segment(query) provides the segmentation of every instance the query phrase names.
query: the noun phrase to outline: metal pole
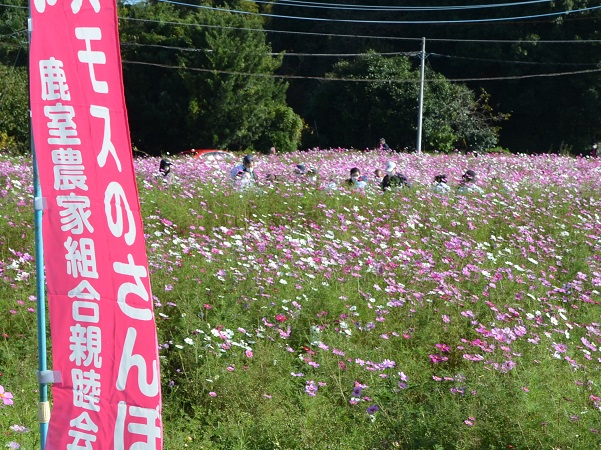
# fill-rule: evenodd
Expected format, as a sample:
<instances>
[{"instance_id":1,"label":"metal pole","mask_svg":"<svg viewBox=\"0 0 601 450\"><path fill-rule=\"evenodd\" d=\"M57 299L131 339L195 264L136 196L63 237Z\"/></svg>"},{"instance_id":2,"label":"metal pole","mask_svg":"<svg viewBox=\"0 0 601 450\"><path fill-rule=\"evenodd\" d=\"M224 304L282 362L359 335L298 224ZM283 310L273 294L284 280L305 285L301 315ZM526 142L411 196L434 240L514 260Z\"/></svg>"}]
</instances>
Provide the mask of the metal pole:
<instances>
[{"instance_id":1,"label":"metal pole","mask_svg":"<svg viewBox=\"0 0 601 450\"><path fill-rule=\"evenodd\" d=\"M417 142L416 148L418 153L422 153L422 131L423 109L423 99L424 83L425 61L426 57L425 50L426 40L424 36L422 39L422 49L420 57L421 57L420 78L419 103L418 121Z\"/></svg>"},{"instance_id":2,"label":"metal pole","mask_svg":"<svg viewBox=\"0 0 601 450\"><path fill-rule=\"evenodd\" d=\"M40 449L44 450L46 444L46 440L50 415L50 408L48 400L48 396L47 383L40 379L40 374L47 373L46 321L44 261L42 230L43 200L39 180L39 174L31 122L31 106L30 108L30 137L33 167L34 213L35 250L36 272L37 319L38 349L38 364L39 396L38 415L40 435ZM28 34L28 40L31 44L32 23L31 18L31 5L29 5Z\"/></svg>"},{"instance_id":3,"label":"metal pole","mask_svg":"<svg viewBox=\"0 0 601 450\"><path fill-rule=\"evenodd\" d=\"M34 219L36 259L36 278L37 286L36 290L37 300L38 355L39 363L39 373L43 374L47 372L46 325L44 275L44 256L43 251L42 228L43 201L39 184L37 162L34 145L32 140L33 168L34 172ZM48 399L47 383L40 381L39 390L39 402L38 417L40 425L40 444L42 450L45 448L46 438L50 416L50 409Z\"/></svg>"}]
</instances>

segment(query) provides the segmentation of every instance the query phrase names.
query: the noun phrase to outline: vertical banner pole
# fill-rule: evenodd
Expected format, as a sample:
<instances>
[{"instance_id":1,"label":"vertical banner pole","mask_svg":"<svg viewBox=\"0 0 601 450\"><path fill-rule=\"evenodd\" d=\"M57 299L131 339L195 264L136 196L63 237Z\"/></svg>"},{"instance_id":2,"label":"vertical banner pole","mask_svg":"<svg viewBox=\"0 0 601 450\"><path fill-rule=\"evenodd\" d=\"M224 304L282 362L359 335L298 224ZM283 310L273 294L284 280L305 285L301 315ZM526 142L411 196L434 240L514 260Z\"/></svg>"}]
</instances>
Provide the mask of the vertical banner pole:
<instances>
[{"instance_id":1,"label":"vertical banner pole","mask_svg":"<svg viewBox=\"0 0 601 450\"><path fill-rule=\"evenodd\" d=\"M38 169L33 136L31 144L33 159L34 187L34 214L36 274L37 318L39 373L46 373L47 367L46 328L45 298L44 279L44 261L42 231L43 200L41 196L41 191L38 176ZM50 413L50 409L48 401L48 396L47 383L40 381L39 388L39 405L38 416L40 427L40 445L42 450L45 448L46 438Z\"/></svg>"},{"instance_id":2,"label":"vertical banner pole","mask_svg":"<svg viewBox=\"0 0 601 450\"><path fill-rule=\"evenodd\" d=\"M37 321L38 353L38 369L40 374L46 373L47 369L46 323L44 260L42 228L43 202L41 189L39 181L39 174L34 141L31 123L31 113L30 116L30 143L32 155L33 173L34 205L34 230L36 273ZM46 439L50 414L47 383L39 378L39 398L38 415L40 435L40 449L44 450L46 443ZM31 43L31 11L29 6L28 11L29 15L28 22L28 42Z\"/></svg>"}]
</instances>

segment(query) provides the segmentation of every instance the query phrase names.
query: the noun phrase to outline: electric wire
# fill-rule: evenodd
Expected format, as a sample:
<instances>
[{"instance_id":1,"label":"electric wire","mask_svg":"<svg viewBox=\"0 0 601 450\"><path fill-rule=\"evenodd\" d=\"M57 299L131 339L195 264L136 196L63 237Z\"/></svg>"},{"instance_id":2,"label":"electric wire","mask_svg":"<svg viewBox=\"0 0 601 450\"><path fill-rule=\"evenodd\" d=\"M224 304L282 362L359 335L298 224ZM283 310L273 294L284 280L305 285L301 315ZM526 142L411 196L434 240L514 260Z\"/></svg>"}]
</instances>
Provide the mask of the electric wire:
<instances>
[{"instance_id":1,"label":"electric wire","mask_svg":"<svg viewBox=\"0 0 601 450\"><path fill-rule=\"evenodd\" d=\"M293 53L283 52L279 53L273 52L258 52L257 54L263 56L304 57L333 57L337 58L354 57L359 57L368 55L385 56L419 56L420 51L413 51L411 52L391 52L347 53ZM433 52L428 52L427 56L437 57L451 59L456 59L497 63L498 64L536 65L569 66L598 66L600 62L585 63L567 62L547 62L527 61L505 60L486 58L467 57L463 56L442 54ZM205 49L174 46L155 44L145 44L137 42L127 42L121 41L122 47L142 47L166 49L186 52L207 53L213 52L211 49Z\"/></svg>"},{"instance_id":2,"label":"electric wire","mask_svg":"<svg viewBox=\"0 0 601 450\"><path fill-rule=\"evenodd\" d=\"M170 69L205 72L217 74L243 76L268 78L291 79L300 79L324 81L360 82L381 83L419 83L419 79L386 79L364 78L344 78L330 77L308 76L278 74L264 73L254 73L234 71L221 70L205 68L177 66L165 64L126 60L122 60L124 64L142 65ZM601 68L597 69L593 69L574 71L510 76L502 77L457 78L431 79L425 79L424 82L461 82L515 80L548 77L554 77L597 73L601 73Z\"/></svg>"},{"instance_id":3,"label":"electric wire","mask_svg":"<svg viewBox=\"0 0 601 450\"><path fill-rule=\"evenodd\" d=\"M307 21L328 22L355 23L380 24L378 25L395 24L417 25L430 24L449 24L478 23L501 22L528 19L548 17L553 17L601 9L601 6L597 6L585 8L541 14L508 17L477 19L447 20L391 20L387 21L377 20L340 19L309 17L293 16L253 12L233 9L226 9L202 5L198 5L170 0L158 0L159 2L164 3L194 8L240 14L245 15L266 17L273 18L290 19Z\"/></svg>"},{"instance_id":4,"label":"electric wire","mask_svg":"<svg viewBox=\"0 0 601 450\"><path fill-rule=\"evenodd\" d=\"M380 36L348 34L324 33L305 32L286 30L276 30L259 28L214 26L208 25L184 23L180 22L149 20L126 17L119 17L120 20L133 20L150 22L155 23L163 23L194 26L203 26L209 28L219 28L272 33L322 36L352 38L364 38L394 40L402 40L421 41L421 38L411 38L388 36ZM526 42L549 43L557 44L562 43L599 43L601 40L549 40L545 41L541 40L501 40L479 39L451 39L431 38L430 41L453 42L475 42L516 43ZM235 12L247 14L254 14L246 11L242 11L228 10L220 8L210 8L197 5L183 4L180 5L193 7L204 8L225 12ZM595 7L555 13L550 14L564 14L569 15L575 12L579 12L601 8L601 6ZM22 9L29 9L25 6L0 3L0 6ZM178 4L179 3L162 0L157 0L166 3ZM443 22L440 23L456 23L454 22ZM392 22L382 22L385 23L394 23ZM527 18L532 16L523 16ZM494 19L498 21L503 19Z\"/></svg>"},{"instance_id":5,"label":"electric wire","mask_svg":"<svg viewBox=\"0 0 601 450\"><path fill-rule=\"evenodd\" d=\"M441 54L430 51L426 57L438 57L443 58L486 62L500 64L509 64L539 66L589 66L598 67L600 63L576 63L546 62L503 60L487 58L480 58ZM172 66L165 64L136 61L124 61L124 63L147 65L168 68L229 74L253 76L272 76L278 78L303 79L310 79L328 81L375 81L372 80L343 79L327 77L312 77L308 76L255 74L240 72L231 72L212 69L190 68L178 66ZM490 81L497 80L570 75L599 72L597 70L528 75L522 76L487 78L475 78L449 79L449 81ZM212 50L153 44L146 44L127 42L121 42L122 47L146 47L189 52L211 52ZM326 54L298 53L280 53L266 52L260 54L267 56L292 56L315 57L356 57L365 56L365 53ZM372 53L378 56L408 56L412 57L419 56L420 52L414 52ZM12 42L6 42L0 41L0 46L6 46L22 48L27 47L26 43L19 44Z\"/></svg>"},{"instance_id":6,"label":"electric wire","mask_svg":"<svg viewBox=\"0 0 601 450\"><path fill-rule=\"evenodd\" d=\"M5 38L7 38L19 35L19 34L23 34L27 33L27 30L25 29L21 29L23 30L19 30L15 31L12 33L0 36L0 39Z\"/></svg>"},{"instance_id":7,"label":"electric wire","mask_svg":"<svg viewBox=\"0 0 601 450\"><path fill-rule=\"evenodd\" d=\"M244 1L257 4L265 4L275 6L281 6L301 8L310 8L334 10L351 10L365 12L391 12L396 11L409 12L446 11L469 10L486 9L518 6L522 6L532 4L548 3L554 0L532 0L519 2L505 3L500 3L487 5L431 6L394 6L372 5L351 5L336 3L319 3L304 1L289 1L281 0L274 4L273 2L257 0L244 0Z\"/></svg>"},{"instance_id":8,"label":"electric wire","mask_svg":"<svg viewBox=\"0 0 601 450\"><path fill-rule=\"evenodd\" d=\"M381 40L404 41L422 42L422 37L417 37L380 36L372 35L326 33L299 31L265 29L261 28L241 27L189 23L172 21L161 21L149 19L144 19L128 17L119 17L120 20L154 23L216 29L247 31L272 33L277 34L284 34L314 36L330 37L353 38ZM461 42L484 43L509 43L507 44L520 43L553 44L572 44L601 43L600 39L549 40L523 39L512 40L510 39L464 39L440 38L427 38L427 41L436 42Z\"/></svg>"},{"instance_id":9,"label":"electric wire","mask_svg":"<svg viewBox=\"0 0 601 450\"><path fill-rule=\"evenodd\" d=\"M26 6L17 5L7 4L1 4L0 2L0 6L6 7L10 7L14 8L23 9L27 10L29 8Z\"/></svg>"},{"instance_id":10,"label":"electric wire","mask_svg":"<svg viewBox=\"0 0 601 450\"><path fill-rule=\"evenodd\" d=\"M599 66L601 63L601 61L592 63L576 63L554 62L521 61L511 60L503 60L484 58L469 57L452 55L448 55L432 52L427 54L428 56L441 57L441 58L466 60L488 62L507 64L528 65L542 65L565 66Z\"/></svg>"},{"instance_id":11,"label":"electric wire","mask_svg":"<svg viewBox=\"0 0 601 450\"><path fill-rule=\"evenodd\" d=\"M266 56L299 57L335 57L339 58L348 57L356 57L363 56L367 53L313 53L265 52L259 52L255 54ZM121 45L125 47L141 47L158 48L170 50L177 50L186 52L209 53L213 51L212 49L208 49L183 47L155 44L145 44L137 42L126 42L122 41ZM416 51L408 52L400 52L374 52L374 54L381 56L413 56L417 53Z\"/></svg>"}]
</instances>

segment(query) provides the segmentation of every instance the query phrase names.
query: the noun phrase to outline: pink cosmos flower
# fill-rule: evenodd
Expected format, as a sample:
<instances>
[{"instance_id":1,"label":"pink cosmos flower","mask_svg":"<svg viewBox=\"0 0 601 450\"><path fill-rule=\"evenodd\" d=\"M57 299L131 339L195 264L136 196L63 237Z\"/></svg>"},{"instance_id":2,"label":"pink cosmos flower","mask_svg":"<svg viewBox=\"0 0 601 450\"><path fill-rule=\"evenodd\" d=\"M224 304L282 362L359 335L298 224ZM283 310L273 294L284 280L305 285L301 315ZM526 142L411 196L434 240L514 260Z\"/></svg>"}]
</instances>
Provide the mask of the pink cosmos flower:
<instances>
[{"instance_id":1,"label":"pink cosmos flower","mask_svg":"<svg viewBox=\"0 0 601 450\"><path fill-rule=\"evenodd\" d=\"M12 393L8 392L6 392L4 388L1 384L0 387L0 398L2 401L4 406L5 405L13 405L13 397Z\"/></svg>"},{"instance_id":2,"label":"pink cosmos flower","mask_svg":"<svg viewBox=\"0 0 601 450\"><path fill-rule=\"evenodd\" d=\"M429 356L431 364L432 363L439 363L447 361L449 358L445 356L443 356L437 353L438 354L430 354Z\"/></svg>"},{"instance_id":3,"label":"pink cosmos flower","mask_svg":"<svg viewBox=\"0 0 601 450\"><path fill-rule=\"evenodd\" d=\"M436 346L440 351L445 352L449 352L450 350L450 346L447 344L443 344L437 343Z\"/></svg>"},{"instance_id":4,"label":"pink cosmos flower","mask_svg":"<svg viewBox=\"0 0 601 450\"><path fill-rule=\"evenodd\" d=\"M565 344L557 343L553 343L553 345L552 345L556 352L560 353L564 353L567 351L567 347Z\"/></svg>"}]
</instances>

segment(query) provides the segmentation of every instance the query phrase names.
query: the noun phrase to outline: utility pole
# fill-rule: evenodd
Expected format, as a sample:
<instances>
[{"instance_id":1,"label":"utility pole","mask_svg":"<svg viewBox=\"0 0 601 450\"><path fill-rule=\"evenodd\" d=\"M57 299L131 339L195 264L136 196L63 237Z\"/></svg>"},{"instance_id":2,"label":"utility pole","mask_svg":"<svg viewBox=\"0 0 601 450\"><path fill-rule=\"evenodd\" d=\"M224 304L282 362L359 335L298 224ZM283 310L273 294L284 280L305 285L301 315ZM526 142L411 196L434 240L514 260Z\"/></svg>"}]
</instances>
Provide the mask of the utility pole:
<instances>
[{"instance_id":1,"label":"utility pole","mask_svg":"<svg viewBox=\"0 0 601 450\"><path fill-rule=\"evenodd\" d=\"M419 104L418 120L417 139L417 143L416 148L418 153L422 153L422 136L423 102L424 80L425 63L426 55L425 51L426 39L424 36L422 39L422 50L420 56L421 60L420 77Z\"/></svg>"}]
</instances>

